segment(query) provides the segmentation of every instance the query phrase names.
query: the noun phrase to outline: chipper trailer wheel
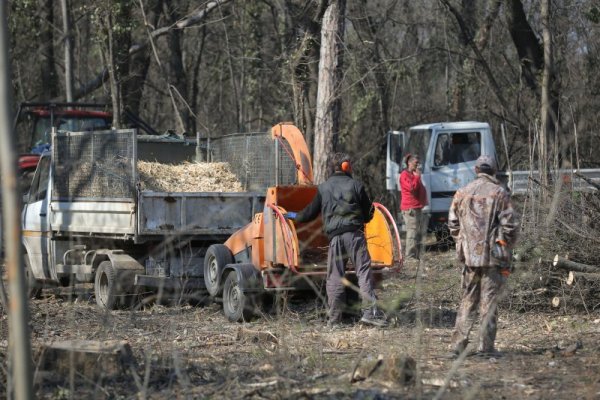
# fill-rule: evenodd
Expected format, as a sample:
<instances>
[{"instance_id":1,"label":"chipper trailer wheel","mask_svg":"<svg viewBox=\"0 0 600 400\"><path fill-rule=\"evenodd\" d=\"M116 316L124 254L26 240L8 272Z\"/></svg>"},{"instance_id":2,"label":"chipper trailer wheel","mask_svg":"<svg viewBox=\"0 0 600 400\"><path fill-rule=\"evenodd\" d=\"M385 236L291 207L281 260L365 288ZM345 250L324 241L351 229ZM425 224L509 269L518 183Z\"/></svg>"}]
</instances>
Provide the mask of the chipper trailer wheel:
<instances>
[{"instance_id":1,"label":"chipper trailer wheel","mask_svg":"<svg viewBox=\"0 0 600 400\"><path fill-rule=\"evenodd\" d=\"M213 244L208 249L204 261L204 277L206 289L211 297L216 297L220 295L223 289L222 272L227 264L231 264L234 263L234 258L229 249L225 246L221 244Z\"/></svg>"},{"instance_id":2,"label":"chipper trailer wheel","mask_svg":"<svg viewBox=\"0 0 600 400\"><path fill-rule=\"evenodd\" d=\"M223 308L225 316L232 322L238 322L249 321L253 315L254 303L252 298L243 292L239 276L235 271L232 271L227 274L224 285L223 292Z\"/></svg>"},{"instance_id":3,"label":"chipper trailer wheel","mask_svg":"<svg viewBox=\"0 0 600 400\"><path fill-rule=\"evenodd\" d=\"M117 291L118 291L116 277L116 273L111 261L104 261L100 263L95 275L95 283L94 288L96 301L99 306L112 311L118 307L119 299Z\"/></svg>"}]
</instances>

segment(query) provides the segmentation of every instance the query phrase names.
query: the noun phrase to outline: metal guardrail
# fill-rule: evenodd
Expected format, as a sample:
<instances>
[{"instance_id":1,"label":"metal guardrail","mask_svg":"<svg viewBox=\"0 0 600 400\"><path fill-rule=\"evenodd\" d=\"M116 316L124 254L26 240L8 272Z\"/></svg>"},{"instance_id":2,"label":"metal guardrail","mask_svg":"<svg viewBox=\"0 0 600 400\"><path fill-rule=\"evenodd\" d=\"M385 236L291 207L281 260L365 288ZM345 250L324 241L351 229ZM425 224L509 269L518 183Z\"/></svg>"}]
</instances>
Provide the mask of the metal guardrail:
<instances>
[{"instance_id":1,"label":"metal guardrail","mask_svg":"<svg viewBox=\"0 0 600 400\"><path fill-rule=\"evenodd\" d=\"M550 171L549 180L551 185L560 185L561 187L575 191L597 191L600 187L600 169L584 169L580 170L572 169L561 169L559 170ZM507 178L507 186L513 194L525 194L529 191L535 191L539 189L541 179L539 171L533 170L531 171L518 171L506 172L504 176Z\"/></svg>"}]
</instances>

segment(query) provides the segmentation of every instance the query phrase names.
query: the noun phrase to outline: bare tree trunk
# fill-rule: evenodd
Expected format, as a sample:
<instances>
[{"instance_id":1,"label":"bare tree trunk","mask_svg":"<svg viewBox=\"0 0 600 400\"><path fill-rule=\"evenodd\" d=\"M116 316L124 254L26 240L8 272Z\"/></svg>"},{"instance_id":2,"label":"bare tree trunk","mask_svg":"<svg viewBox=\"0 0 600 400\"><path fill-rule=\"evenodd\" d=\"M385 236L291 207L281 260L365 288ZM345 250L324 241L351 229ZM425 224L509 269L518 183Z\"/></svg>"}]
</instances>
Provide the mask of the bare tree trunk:
<instances>
[{"instance_id":1,"label":"bare tree trunk","mask_svg":"<svg viewBox=\"0 0 600 400\"><path fill-rule=\"evenodd\" d=\"M325 181L330 173L329 166L331 157L336 150L340 126L341 98L339 93L342 79L343 49L344 34L345 0L330 0L324 13L321 31L321 42L318 87L316 110L314 150L314 170L315 184Z\"/></svg>"},{"instance_id":2,"label":"bare tree trunk","mask_svg":"<svg viewBox=\"0 0 600 400\"><path fill-rule=\"evenodd\" d=\"M168 71L169 76L167 78L169 85L175 88L177 92L175 97L178 101L174 102L175 112L179 114L178 121L182 121L181 134L190 130L189 122L190 116L187 101L187 76L183 61L182 40L183 42L183 31L179 29L171 30L167 36L169 50ZM165 14L171 24L175 25L180 18L177 7L170 2L165 2Z\"/></svg>"},{"instance_id":3,"label":"bare tree trunk","mask_svg":"<svg viewBox=\"0 0 600 400\"><path fill-rule=\"evenodd\" d=\"M460 120L464 119L465 107L465 99L469 97L467 93L469 77L472 76L475 66L475 60L470 57L463 59L462 69L455 86L453 90L450 108L450 112L453 119ZM501 3L501 0L490 0L487 9L487 14L482 24L478 29L474 39L474 45L482 52L487 46L492 26L498 15ZM463 13L475 15L474 8L475 4L469 1L463 6ZM473 24L473 18L469 19L465 18L466 23Z\"/></svg>"},{"instance_id":4,"label":"bare tree trunk","mask_svg":"<svg viewBox=\"0 0 600 400\"><path fill-rule=\"evenodd\" d=\"M202 63L207 35L206 27L204 26L202 29L202 34L198 44L197 55L192 73L192 80L189 97L190 99L190 107L193 112L197 114L198 112L197 108L198 108L199 89L199 85L200 67ZM194 117L189 120L191 132L198 133L198 123L197 118Z\"/></svg>"},{"instance_id":5,"label":"bare tree trunk","mask_svg":"<svg viewBox=\"0 0 600 400\"><path fill-rule=\"evenodd\" d=\"M539 168L541 181L544 186L548 186L548 139L553 137L554 127L550 115L550 77L552 65L552 42L549 23L550 23L550 0L541 0L542 33L544 50L543 56L544 60L541 89L539 147Z\"/></svg>"},{"instance_id":6,"label":"bare tree trunk","mask_svg":"<svg viewBox=\"0 0 600 400\"><path fill-rule=\"evenodd\" d=\"M121 88L118 82L118 68L115 60L113 36L113 25L112 16L108 15L106 18L105 27L108 34L106 58L106 62L108 66L111 98L113 113L113 121L112 123L113 127L117 128L121 126Z\"/></svg>"},{"instance_id":7,"label":"bare tree trunk","mask_svg":"<svg viewBox=\"0 0 600 400\"><path fill-rule=\"evenodd\" d=\"M451 4L449 0L439 0L454 16L458 24L465 41L471 48L475 55L477 60L485 73L493 91L505 112L510 115L513 120L518 121L519 119L514 113L508 102L504 96L503 92L489 64L478 47L473 39L471 32L460 12Z\"/></svg>"},{"instance_id":8,"label":"bare tree trunk","mask_svg":"<svg viewBox=\"0 0 600 400\"><path fill-rule=\"evenodd\" d=\"M124 107L136 115L140 115L140 109L143 92L151 61L151 54L147 46L144 46L139 52L130 52L130 82L129 89L124 100ZM142 13L145 15L144 20L145 27L148 32L148 36L150 36L150 27L156 26L162 13L162 0L153 0L148 2L148 13L142 8ZM143 3L139 5L143 8Z\"/></svg>"},{"instance_id":9,"label":"bare tree trunk","mask_svg":"<svg viewBox=\"0 0 600 400\"><path fill-rule=\"evenodd\" d=\"M61 0L61 4L63 24L64 45L65 57L65 82L66 102L73 102L73 52L71 26L71 18L68 4L68 0Z\"/></svg>"},{"instance_id":10,"label":"bare tree trunk","mask_svg":"<svg viewBox=\"0 0 600 400\"><path fill-rule=\"evenodd\" d=\"M54 21L53 0L41 0L39 3L40 15L39 48L41 56L39 62L41 83L42 87L42 100L48 100L57 96L58 90L58 81L55 66L54 45L54 36L53 31Z\"/></svg>"},{"instance_id":11,"label":"bare tree trunk","mask_svg":"<svg viewBox=\"0 0 600 400\"><path fill-rule=\"evenodd\" d=\"M12 132L12 107L13 101L10 68L8 21L7 14L7 2L1 2L0 7L0 150L1 201L3 205L3 212L2 217L6 246L6 252L5 263L10 295L7 303L3 304L8 315L8 346L9 358L8 367L3 369L3 383L7 383L6 396L11 399L34 399L29 320L29 313L25 282L25 272L21 239L21 227L20 223L21 209L21 202L16 174L17 155L15 138Z\"/></svg>"},{"instance_id":12,"label":"bare tree trunk","mask_svg":"<svg viewBox=\"0 0 600 400\"><path fill-rule=\"evenodd\" d=\"M111 95L113 111L113 127L120 128L123 124L123 99L127 97L128 87L126 82L129 72L129 57L128 50L131 44L131 32L129 27L131 15L130 3L126 0L119 2L119 7L109 7L105 10L102 17L103 23L103 29L105 30L107 46L105 50L105 56L108 69L111 91Z\"/></svg>"}]
</instances>

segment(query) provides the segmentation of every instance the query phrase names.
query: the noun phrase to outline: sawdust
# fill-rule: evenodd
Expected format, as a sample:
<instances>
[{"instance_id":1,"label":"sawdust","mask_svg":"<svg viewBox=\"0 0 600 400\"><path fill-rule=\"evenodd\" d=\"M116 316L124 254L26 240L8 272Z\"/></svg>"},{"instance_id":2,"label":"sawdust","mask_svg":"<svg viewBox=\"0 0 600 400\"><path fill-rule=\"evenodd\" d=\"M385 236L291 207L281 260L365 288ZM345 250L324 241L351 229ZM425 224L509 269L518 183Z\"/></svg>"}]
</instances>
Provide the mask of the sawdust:
<instances>
[{"instance_id":1,"label":"sawdust","mask_svg":"<svg viewBox=\"0 0 600 400\"><path fill-rule=\"evenodd\" d=\"M143 190L162 192L239 192L243 191L242 186L231 170L229 164L224 162L212 163L185 163L176 165L164 164L156 162L138 161L137 166L142 189Z\"/></svg>"}]
</instances>

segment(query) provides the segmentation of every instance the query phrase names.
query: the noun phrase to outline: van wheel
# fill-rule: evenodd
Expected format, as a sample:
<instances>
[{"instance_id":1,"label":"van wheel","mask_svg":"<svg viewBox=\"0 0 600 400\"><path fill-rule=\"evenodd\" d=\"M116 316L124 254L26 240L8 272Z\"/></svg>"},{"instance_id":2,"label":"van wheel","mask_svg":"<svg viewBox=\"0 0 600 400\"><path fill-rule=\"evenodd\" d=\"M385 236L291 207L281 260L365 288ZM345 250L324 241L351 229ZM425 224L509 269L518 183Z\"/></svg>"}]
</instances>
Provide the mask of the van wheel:
<instances>
[{"instance_id":1,"label":"van wheel","mask_svg":"<svg viewBox=\"0 0 600 400\"><path fill-rule=\"evenodd\" d=\"M225 266L234 262L234 259L229 248L221 244L213 244L208 249L204 261L204 278L206 289L211 297L215 297L221 294L223 289L222 272Z\"/></svg>"},{"instance_id":2,"label":"van wheel","mask_svg":"<svg viewBox=\"0 0 600 400\"><path fill-rule=\"evenodd\" d=\"M249 321L253 315L253 303L252 298L248 296L241 290L238 275L235 271L232 271L227 274L223 289L223 307L224 313L228 320L232 322L238 322Z\"/></svg>"},{"instance_id":3,"label":"van wheel","mask_svg":"<svg viewBox=\"0 0 600 400\"><path fill-rule=\"evenodd\" d=\"M42 288L42 283L38 282L33 273L28 255L24 253L23 258L24 258L25 272L25 276L27 287L27 295L29 299L35 298L39 298L41 296Z\"/></svg>"},{"instance_id":4,"label":"van wheel","mask_svg":"<svg viewBox=\"0 0 600 400\"><path fill-rule=\"evenodd\" d=\"M116 273L112 264L110 261L104 261L100 263L95 275L94 289L96 301L99 306L109 310L113 310L117 308L119 299L117 291Z\"/></svg>"}]
</instances>

